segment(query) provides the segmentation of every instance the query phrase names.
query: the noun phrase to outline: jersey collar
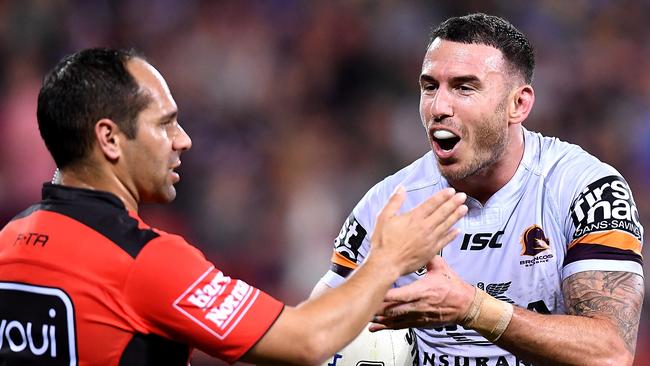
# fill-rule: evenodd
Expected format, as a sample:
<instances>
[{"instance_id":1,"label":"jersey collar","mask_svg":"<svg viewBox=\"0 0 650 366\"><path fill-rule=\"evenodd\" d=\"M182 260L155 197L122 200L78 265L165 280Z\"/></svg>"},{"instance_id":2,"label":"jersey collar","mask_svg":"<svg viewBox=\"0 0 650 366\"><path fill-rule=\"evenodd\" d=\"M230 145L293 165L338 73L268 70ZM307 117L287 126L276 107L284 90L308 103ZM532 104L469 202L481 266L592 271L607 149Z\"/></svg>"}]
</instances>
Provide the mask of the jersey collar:
<instances>
[{"instance_id":1,"label":"jersey collar","mask_svg":"<svg viewBox=\"0 0 650 366\"><path fill-rule=\"evenodd\" d=\"M122 201L115 195L109 192L72 187L49 183L43 183L42 196L43 201L55 200L56 201L91 201L108 204L115 207L126 210L126 208Z\"/></svg>"}]
</instances>

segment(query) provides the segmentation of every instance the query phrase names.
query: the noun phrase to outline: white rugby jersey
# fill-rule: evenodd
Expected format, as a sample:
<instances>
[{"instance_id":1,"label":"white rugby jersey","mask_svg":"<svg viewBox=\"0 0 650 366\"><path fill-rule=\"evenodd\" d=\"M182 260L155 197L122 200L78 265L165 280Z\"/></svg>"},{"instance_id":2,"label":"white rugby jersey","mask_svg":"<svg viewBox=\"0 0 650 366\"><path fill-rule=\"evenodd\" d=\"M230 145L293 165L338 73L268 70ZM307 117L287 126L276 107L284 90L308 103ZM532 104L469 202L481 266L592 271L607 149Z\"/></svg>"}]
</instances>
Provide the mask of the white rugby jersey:
<instances>
[{"instance_id":1,"label":"white rugby jersey","mask_svg":"<svg viewBox=\"0 0 650 366\"><path fill-rule=\"evenodd\" d=\"M541 313L566 313L560 283L571 274L587 270L626 271L643 275L641 251L643 234L638 212L627 183L615 169L592 156L577 146L524 129L525 145L524 156L513 178L483 205L471 197L467 199L468 214L456 224L462 233L442 251L442 257L465 281L482 289L495 298ZM321 280L332 288L340 285L351 271L365 259L370 247L370 234L374 229L376 217L397 185L403 185L408 194L402 212L413 208L436 192L450 186L441 175L433 152L429 153L371 188L353 210L334 242L334 252L330 269ZM420 365L510 366L526 364L473 331L453 324L439 329L416 329ZM393 286L403 286L417 280L426 269L399 278Z\"/></svg>"}]
</instances>

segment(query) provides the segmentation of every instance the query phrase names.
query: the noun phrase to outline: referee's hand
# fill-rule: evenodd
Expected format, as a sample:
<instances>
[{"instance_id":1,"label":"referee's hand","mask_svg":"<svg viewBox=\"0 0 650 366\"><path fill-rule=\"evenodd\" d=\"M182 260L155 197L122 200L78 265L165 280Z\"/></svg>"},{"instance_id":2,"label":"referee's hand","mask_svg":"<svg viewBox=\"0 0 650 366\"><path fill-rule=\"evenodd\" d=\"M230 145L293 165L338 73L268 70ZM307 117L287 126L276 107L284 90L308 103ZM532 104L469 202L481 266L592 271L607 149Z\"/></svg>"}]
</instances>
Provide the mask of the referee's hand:
<instances>
[{"instance_id":1,"label":"referee's hand","mask_svg":"<svg viewBox=\"0 0 650 366\"><path fill-rule=\"evenodd\" d=\"M415 271L424 265L445 246L458 235L459 230L452 227L457 221L465 215L468 209L464 204L466 197L466 193L456 193L452 187L437 192L428 199L410 211L403 214L397 213L405 200L407 193L401 185L391 196L387 203L379 214L371 240L371 249L369 258L375 255L381 256L383 260L395 266L402 275Z\"/></svg>"}]
</instances>

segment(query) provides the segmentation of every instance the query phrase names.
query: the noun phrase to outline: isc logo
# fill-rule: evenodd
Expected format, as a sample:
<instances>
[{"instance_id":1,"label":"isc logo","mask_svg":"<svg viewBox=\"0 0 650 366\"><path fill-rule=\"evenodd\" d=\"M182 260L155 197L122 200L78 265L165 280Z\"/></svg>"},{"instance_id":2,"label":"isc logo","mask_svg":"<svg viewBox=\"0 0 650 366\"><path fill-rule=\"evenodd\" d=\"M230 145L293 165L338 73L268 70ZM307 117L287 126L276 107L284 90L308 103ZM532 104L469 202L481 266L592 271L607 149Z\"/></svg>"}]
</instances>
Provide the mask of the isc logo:
<instances>
[{"instance_id":1,"label":"isc logo","mask_svg":"<svg viewBox=\"0 0 650 366\"><path fill-rule=\"evenodd\" d=\"M499 242L501 236L503 235L504 231L498 231L495 233L485 233L465 234L461 246L460 250L482 250L486 248L498 248L502 247L502 243Z\"/></svg>"}]
</instances>

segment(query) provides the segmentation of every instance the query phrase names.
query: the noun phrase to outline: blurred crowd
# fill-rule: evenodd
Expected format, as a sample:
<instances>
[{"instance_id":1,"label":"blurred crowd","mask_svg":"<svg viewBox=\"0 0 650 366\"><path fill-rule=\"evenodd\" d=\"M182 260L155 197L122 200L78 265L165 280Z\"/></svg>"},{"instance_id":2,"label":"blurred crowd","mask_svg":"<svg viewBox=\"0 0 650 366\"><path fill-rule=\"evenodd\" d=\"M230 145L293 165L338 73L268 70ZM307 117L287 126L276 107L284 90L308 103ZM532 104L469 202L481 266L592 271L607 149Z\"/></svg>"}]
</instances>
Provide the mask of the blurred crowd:
<instances>
[{"instance_id":1,"label":"blurred crowd","mask_svg":"<svg viewBox=\"0 0 650 366\"><path fill-rule=\"evenodd\" d=\"M55 167L38 135L35 115L37 94L44 74L64 55L91 46L133 47L141 51L164 75L180 108L179 120L193 139L193 149L183 155L177 201L168 206L145 206L140 213L145 220L168 231L183 234L224 271L256 285L293 305L306 297L317 280L327 270L333 240L353 206L375 182L429 151L418 113L419 93L417 82L430 29L448 17L478 11L503 16L528 35L536 50L538 64L535 75L536 105L525 127L577 144L619 170L631 185L646 230L650 230L650 28L647 24L650 0L627 0L451 1L293 0L243 1L155 0L124 1L0 0L0 218L3 223L40 197L41 183L50 180ZM646 299L637 351L637 365L650 365L650 302Z\"/></svg>"}]
</instances>

